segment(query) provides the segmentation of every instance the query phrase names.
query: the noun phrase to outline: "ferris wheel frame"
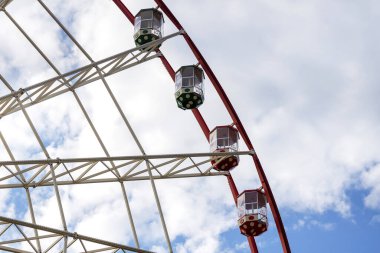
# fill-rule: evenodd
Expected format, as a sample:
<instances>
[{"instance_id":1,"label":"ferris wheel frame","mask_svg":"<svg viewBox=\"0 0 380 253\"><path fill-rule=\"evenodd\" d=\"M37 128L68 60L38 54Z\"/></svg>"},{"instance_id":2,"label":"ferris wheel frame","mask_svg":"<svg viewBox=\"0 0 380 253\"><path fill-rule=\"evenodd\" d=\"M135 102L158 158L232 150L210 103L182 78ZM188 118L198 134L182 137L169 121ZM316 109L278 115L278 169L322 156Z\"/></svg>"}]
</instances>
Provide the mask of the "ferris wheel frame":
<instances>
[{"instance_id":1,"label":"ferris wheel frame","mask_svg":"<svg viewBox=\"0 0 380 253\"><path fill-rule=\"evenodd\" d=\"M11 172L12 176L19 180L21 184L2 186L0 188L25 188L29 197L28 187L53 186L58 200L64 231L60 231L40 226L35 221L31 203L28 204L31 209L32 223L28 223L10 219L5 217L0 217L0 221L4 224L17 227L24 226L34 229L38 247L40 249L38 231L48 231L62 236L65 245L63 252L65 253L69 244L68 239L76 240L91 241L119 249L137 252L149 252L140 249L136 234L134 237L137 248L109 243L109 242L91 238L68 232L58 188L59 184L70 184L70 182L59 182L59 175L55 175L55 169L59 166L75 161L71 159L51 159L26 109L28 107L67 92L72 92L93 131L107 156L102 158L82 158L81 162L90 162L109 161L115 176L115 181L134 180L124 175L118 175L118 170L113 162L117 160L145 162L147 170L136 174L149 173L145 177L136 180L150 180L152 185L170 251L172 252L170 241L155 187L154 180L164 178L152 175L152 170L158 168L148 161L157 157L147 156L144 151L122 110L116 100L105 79L106 76L110 75L152 59L159 58L174 81L175 72L169 62L156 45L175 36L182 35L196 58L210 80L230 115L233 125L237 128L249 151L237 152L236 154L251 156L272 212L283 250L287 253L291 252L285 229L272 191L262 166L252 143L245 129L228 97L211 68L181 24L168 7L162 0L155 0L157 7L161 9L176 27L178 32L144 46L140 46L100 61L95 62L64 26L41 0L37 0L49 14L92 63L89 65L67 73L63 75L39 48L22 28L6 10L6 6L13 0L2 0L0 4L0 8L53 69L57 72L57 77L26 88L15 91L5 78L0 76L2 82L10 90L9 94L0 98L0 116L2 117L21 110L46 156L46 160L32 161L16 161L13 157L11 150L6 148L13 161L0 162L0 166L16 166L18 172ZM101 80L106 87L125 123L132 134L142 153L140 157L129 157L117 158L109 155L79 98L74 90L96 80ZM223 172L212 173L210 166L207 170L201 171L199 176L226 175L235 203L239 193L231 174ZM209 140L210 130L198 109L191 109L207 140ZM200 154L177 154L167 155L160 158L171 158L177 162L181 159L190 159L194 157L209 157L210 153ZM33 181L27 181L24 175L34 169L39 169L35 179L46 169L45 178L39 182ZM112 0L133 25L134 17L121 0ZM247 238L252 252L259 252L253 236ZM23 170L17 166L26 164L39 166ZM73 184L90 182L83 182L84 175L78 180L71 180ZM186 175L177 172L175 177L198 176L193 174ZM125 190L122 186L128 211L131 217ZM1 140L7 148L7 142L0 133ZM226 157L223 153L217 154L213 153L214 156ZM3 245L0 249L11 250ZM15 249L10 252L22 252ZM31 242L24 236L24 241ZM176 172L176 167L170 172ZM98 180L91 183L103 182ZM139 52L136 56L132 52ZM210 161L206 159L202 164ZM199 165L193 162L195 167ZM164 176L170 176L169 172ZM92 169L88 169L87 173Z\"/></svg>"}]
</instances>

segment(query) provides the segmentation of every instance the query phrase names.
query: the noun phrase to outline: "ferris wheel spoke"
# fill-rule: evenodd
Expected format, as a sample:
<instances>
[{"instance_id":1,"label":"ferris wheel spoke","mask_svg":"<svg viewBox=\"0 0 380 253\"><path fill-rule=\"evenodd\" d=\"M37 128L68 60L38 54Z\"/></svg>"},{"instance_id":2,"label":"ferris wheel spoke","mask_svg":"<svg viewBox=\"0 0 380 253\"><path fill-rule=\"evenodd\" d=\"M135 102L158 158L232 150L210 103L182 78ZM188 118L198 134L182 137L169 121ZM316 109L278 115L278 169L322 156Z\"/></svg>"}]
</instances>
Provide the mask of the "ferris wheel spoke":
<instances>
[{"instance_id":1,"label":"ferris wheel spoke","mask_svg":"<svg viewBox=\"0 0 380 253\"><path fill-rule=\"evenodd\" d=\"M50 159L50 156L45 145L36 129L34 124L31 119L28 113L24 107L21 103L19 98L15 97L17 101L18 105L19 104L23 114L38 143L39 143L40 147L47 159ZM49 164L48 168L49 167L53 178L53 182L54 190L59 210L62 224L64 230L67 230L67 225L61 199L60 194L57 183L55 178L55 174L53 165ZM0 76L3 82L9 89L12 93L14 91L12 87L4 78ZM64 253L66 253L67 249L67 240L65 240L65 242Z\"/></svg>"},{"instance_id":2,"label":"ferris wheel spoke","mask_svg":"<svg viewBox=\"0 0 380 253\"><path fill-rule=\"evenodd\" d=\"M23 237L28 244L33 248L34 252L38 253L36 252L39 252L37 250L31 241L28 237L24 232L19 226L20 225L15 224L14 225L19 232Z\"/></svg>"},{"instance_id":3,"label":"ferris wheel spoke","mask_svg":"<svg viewBox=\"0 0 380 253\"><path fill-rule=\"evenodd\" d=\"M215 165L226 156L225 152L219 153L202 153L180 154L156 155L134 156L108 157L97 157L57 159L0 161L0 167L7 168L8 174L0 178L0 188L22 188L49 186L53 186L55 181L57 185L68 185L94 183L98 183L131 181L150 180L150 173L154 180L159 179L182 178L213 176L228 175L228 172L211 172L212 167L209 165L212 155L216 161ZM230 152L234 155L250 155L252 151L241 151L239 152ZM17 171L12 171L13 166L19 168ZM121 172L121 175L115 174L117 170ZM106 164L113 162L112 167ZM146 166L143 162L147 162Z\"/></svg>"},{"instance_id":4,"label":"ferris wheel spoke","mask_svg":"<svg viewBox=\"0 0 380 253\"><path fill-rule=\"evenodd\" d=\"M134 48L99 61L95 62L89 57L87 52L81 46L80 48L92 63L78 69L69 72L62 75L50 60L16 21L6 10L3 10L6 15L24 36L33 46L58 75L58 76L31 86L14 91L4 96L0 97L0 117L13 113L21 109L19 103L17 103L17 97L21 102L25 108L62 94L98 80L129 68L161 56L161 54L154 51L154 48L165 41L181 34L181 31L171 34L162 38ZM137 55L132 53L137 51ZM80 46L78 42L74 42ZM64 30L68 33L67 29ZM64 26L60 23L62 27Z\"/></svg>"},{"instance_id":5,"label":"ferris wheel spoke","mask_svg":"<svg viewBox=\"0 0 380 253\"><path fill-rule=\"evenodd\" d=\"M4 250L8 252L23 252L21 253L30 252L38 252L33 243L33 241L38 240L43 241L47 245L43 252L63 252L70 247L76 246L83 249L84 252L101 252L113 250L114 252L121 251L151 253L151 251L140 249L133 247L112 242L91 237L72 232L65 231L49 227L26 222L1 216L0 215L0 220L3 226L7 227L8 235L7 233L0 234L0 250ZM43 235L37 236L29 236L25 231L28 229L36 229ZM23 242L28 243L33 251L29 251L20 249L20 244L18 244ZM92 250L87 250L86 244L91 245ZM62 240L69 240L66 246ZM12 227L16 228L9 233ZM50 240L56 238L53 242ZM7 234L7 237L4 236Z\"/></svg>"},{"instance_id":6,"label":"ferris wheel spoke","mask_svg":"<svg viewBox=\"0 0 380 253\"><path fill-rule=\"evenodd\" d=\"M59 237L56 241L58 241L59 242L63 237L59 235L51 234L45 234L37 237L35 236L29 237L27 238L31 241L42 239L52 238ZM25 238L22 238L18 239L14 239L2 241L0 241L0 245L3 245L17 243L25 242L26 240ZM6 226L10 227L14 225L13 224L9 224ZM1 235L0 237L1 239Z\"/></svg>"},{"instance_id":7,"label":"ferris wheel spoke","mask_svg":"<svg viewBox=\"0 0 380 253\"><path fill-rule=\"evenodd\" d=\"M30 216L33 224L36 224L35 214L30 192L29 188L25 188L25 189L27 200ZM15 158L11 150L2 133L0 131L0 137L1 141L7 152L9 156L12 161L15 161ZM17 173L19 173L19 174L22 181L21 182L22 184L26 183L26 179L22 173L20 167L17 165L15 166ZM41 252L41 246L40 241L38 237L39 235L37 229L34 229L34 233L37 239L36 240L38 252Z\"/></svg>"},{"instance_id":8,"label":"ferris wheel spoke","mask_svg":"<svg viewBox=\"0 0 380 253\"><path fill-rule=\"evenodd\" d=\"M138 57L142 58L141 55L132 55L130 49L105 61L96 62L56 77L39 83L10 93L0 98L0 118L22 109L17 102L17 97L25 108L73 90L101 79L101 77L96 69L98 68L103 70L102 76L108 76L150 60L157 58L159 55L158 53L140 60ZM124 62L114 69L112 66L102 67L103 64L114 61L112 64L118 64L118 62L114 60L121 60ZM137 61L132 62L133 58Z\"/></svg>"},{"instance_id":9,"label":"ferris wheel spoke","mask_svg":"<svg viewBox=\"0 0 380 253\"><path fill-rule=\"evenodd\" d=\"M0 3L0 10L5 8L8 4L9 4L14 0L1 0Z\"/></svg>"},{"instance_id":10,"label":"ferris wheel spoke","mask_svg":"<svg viewBox=\"0 0 380 253\"><path fill-rule=\"evenodd\" d=\"M174 252L173 251L169 235L164 217L164 216L160 202L160 201L157 190L155 184L154 177L153 177L149 161L147 160L146 159L146 163L148 170L149 176L149 180L150 180L153 192L155 199L156 204L159 212L161 223L164 233L167 245L170 253Z\"/></svg>"},{"instance_id":11,"label":"ferris wheel spoke","mask_svg":"<svg viewBox=\"0 0 380 253\"><path fill-rule=\"evenodd\" d=\"M96 70L102 81L108 93L117 109L125 124L131 134L135 142L139 148L142 155L145 155L145 152L126 116L113 93L106 80L103 71L97 67ZM154 194L156 201L157 207L160 215L161 221L162 226L164 230L166 240L168 244L169 251L172 252L172 249L160 204L152 173L149 167L150 161L146 160L146 164L148 168L148 172ZM70 38L88 59L92 62L94 62L90 56L84 49L75 39L71 34L55 16L41 0L37 0L42 6ZM161 43L159 39L138 47L139 50L148 52L141 58L141 61L147 60L150 53L155 52L155 50ZM76 97L77 101L86 117L86 118L98 140L98 141L106 155L110 157L109 153L103 144L101 139L83 107L77 96ZM125 67L125 63L122 64L120 60L116 61L116 65L111 70L112 73ZM132 219L130 219L130 223L132 229L134 233L134 237L136 246L139 247L137 237ZM116 176L120 179L120 172L116 168L114 163L112 160L110 161L112 168L115 168ZM131 218L132 216L130 212L129 207L128 199L126 197L124 198L128 213L129 217ZM173 37L182 33L182 30L176 34L168 36ZM122 190L124 195L126 196L125 189L122 184ZM103 173L98 173L97 176ZM136 57L142 53L140 52ZM152 167L157 170L154 166ZM157 172L161 175L159 171ZM83 179L88 179L89 177Z\"/></svg>"},{"instance_id":12,"label":"ferris wheel spoke","mask_svg":"<svg viewBox=\"0 0 380 253\"><path fill-rule=\"evenodd\" d=\"M85 84L92 80L101 79L107 89L128 127L136 141L138 145L139 143L126 118L111 91L105 79L105 76L112 74L127 68L141 63L154 58L159 54L148 57L148 56L153 50L153 46L158 44L157 40L153 42L148 47L138 47L134 49L141 51L136 55L132 53L133 49L130 53L131 57L129 59L125 56L111 60L109 63L105 63L101 66L95 64L93 69L89 70L84 69L84 72L79 74L66 77L62 75L59 71L28 35L16 22L8 12L4 11L8 17L19 30L40 54L50 66L56 72L58 76L62 76L62 80L57 79L60 83L58 87L63 87L65 84L73 94L78 104L93 132L97 140L107 157L111 157L92 121L89 116L74 88L80 87L80 83ZM50 165L50 170L62 221L64 229L66 230L66 223L59 192L57 182L52 165ZM28 122L48 159L49 157L41 141L25 111L25 109L20 102L20 100L16 95L17 104L21 104L20 106L28 120ZM112 168L115 168L115 171L109 170L117 177L121 176L119 172L115 167L113 161L110 161ZM67 238L65 238L63 253L66 253L67 249ZM168 36L164 39L162 41L175 36L181 33L177 33ZM137 58L142 55L141 59ZM7 81L3 83L7 85ZM40 185L43 181L39 181ZM94 64L91 58L90 61ZM48 89L44 89L45 92ZM139 146L141 150L141 145L139 145ZM70 174L71 179L73 179Z\"/></svg>"},{"instance_id":13,"label":"ferris wheel spoke","mask_svg":"<svg viewBox=\"0 0 380 253\"><path fill-rule=\"evenodd\" d=\"M4 246L0 246L0 250L4 250L5 252L20 253L34 253L30 251L27 251L19 249L8 247Z\"/></svg>"},{"instance_id":14,"label":"ferris wheel spoke","mask_svg":"<svg viewBox=\"0 0 380 253\"><path fill-rule=\"evenodd\" d=\"M46 248L45 252L48 252L63 239L65 238L62 236L57 236L59 237ZM55 235L50 235L53 236Z\"/></svg>"}]
</instances>

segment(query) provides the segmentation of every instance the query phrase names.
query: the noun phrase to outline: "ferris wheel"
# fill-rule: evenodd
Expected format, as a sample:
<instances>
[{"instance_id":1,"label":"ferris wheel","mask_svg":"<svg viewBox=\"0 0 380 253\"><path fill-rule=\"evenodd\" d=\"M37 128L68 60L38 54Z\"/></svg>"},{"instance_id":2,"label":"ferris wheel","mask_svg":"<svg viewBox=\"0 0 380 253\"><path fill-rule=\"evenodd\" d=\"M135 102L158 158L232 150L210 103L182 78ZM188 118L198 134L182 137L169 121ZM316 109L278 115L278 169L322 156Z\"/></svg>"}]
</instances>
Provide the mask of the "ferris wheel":
<instances>
[{"instance_id":1,"label":"ferris wheel","mask_svg":"<svg viewBox=\"0 0 380 253\"><path fill-rule=\"evenodd\" d=\"M71 30L43 0L34 1L45 14L60 30L59 34L74 45L86 64L68 64L69 70L63 71L65 64L56 64L8 10L17 0L0 0L0 14L4 16L28 44L44 61L53 77L21 87L1 75L0 118L0 150L0 190L5 195L17 196L12 207L0 216L0 250L4 252L26 253L38 252L176 252L170 230L174 226L166 224L171 213L163 203L164 194L157 185L167 181L178 181L180 185L197 178L226 178L225 184L230 188L237 214L234 222L242 237L247 238L251 252L260 252L254 237L263 236L268 229L277 229L283 252L291 252L282 220L272 191L256 152L246 131L228 97L211 68L187 32L165 3L161 0L155 0L156 6L146 6L134 14L121 0L113 0L114 9L122 13L132 25L126 28L132 30L135 47L96 61L79 41ZM160 107L160 101L151 90L143 91L149 99L141 98L133 100L133 90L128 94L118 94L113 86L114 76L148 64L157 59L164 65L159 75L169 75L173 81L171 97L173 107L181 114L193 114L205 138L209 151L152 154L141 139L141 131L134 126L128 112L146 104ZM48 103L47 107L66 104L68 96L77 114L81 114L81 125L85 125L95 141L89 143L79 138L76 143L83 143L87 155L70 157L69 144L61 146L63 139L53 144L49 132L40 129L49 129L51 118L47 117L43 123L34 119L34 108ZM117 196L113 196L116 212L108 208L109 216L114 216L123 224L128 224L129 239L108 239L107 234L117 227L108 223L101 225L92 209L76 211L79 206L65 206L75 194L79 187L90 186L99 188L105 185L111 185L107 194L118 191ZM121 132L104 134L98 124L103 121L105 129L116 122L104 123L105 119L95 120L93 109L88 109L82 90L96 83L103 87L98 98L110 101L103 115L108 115L110 107L118 115ZM208 82L224 106L230 119L225 124L208 126L207 115L201 112L201 107L208 103L204 85ZM197 61L189 62L174 69L160 48L175 38L182 38ZM230 171L242 169L256 172L261 184L239 191ZM94 216L98 222L89 226L93 230L102 229L103 238L95 237L73 230L79 227L74 225L77 212L87 212L86 216ZM147 227L142 227L150 210L140 210L140 215L136 215L139 204L131 194L134 182L145 182L144 188L136 188L134 196L141 196L139 200L149 202L148 208L155 208L153 212L158 218ZM22 120L29 132L27 137L34 140L35 145L21 151L12 143L17 135L17 123ZM114 155L104 135L120 137L118 149L124 152L134 152ZM77 203L98 198L102 191L87 191ZM150 238L159 234L158 238L164 241L162 248L153 248L149 246ZM124 142L121 137L127 132L134 149L123 148ZM134 101L132 108L126 109L121 97L128 97ZM168 22L177 30L170 34L164 34L164 27ZM241 158L250 159L250 168L239 168ZM268 205L271 211L275 225L268 226ZM66 125L58 125L55 129L65 128L66 133L76 132ZM239 150L239 138L248 149ZM181 128L181 122L168 122ZM50 214L53 223L44 222ZM143 131L155 131L148 125ZM158 149L163 145L153 140ZM0 194L1 204L11 203L2 199ZM94 99L93 104L104 103ZM122 205L123 215L118 211ZM23 210L23 215L18 214L18 210ZM12 124L15 132L10 133ZM187 216L190 221L196 217ZM153 133L149 138L156 139ZM73 134L73 138L80 136Z\"/></svg>"}]
</instances>

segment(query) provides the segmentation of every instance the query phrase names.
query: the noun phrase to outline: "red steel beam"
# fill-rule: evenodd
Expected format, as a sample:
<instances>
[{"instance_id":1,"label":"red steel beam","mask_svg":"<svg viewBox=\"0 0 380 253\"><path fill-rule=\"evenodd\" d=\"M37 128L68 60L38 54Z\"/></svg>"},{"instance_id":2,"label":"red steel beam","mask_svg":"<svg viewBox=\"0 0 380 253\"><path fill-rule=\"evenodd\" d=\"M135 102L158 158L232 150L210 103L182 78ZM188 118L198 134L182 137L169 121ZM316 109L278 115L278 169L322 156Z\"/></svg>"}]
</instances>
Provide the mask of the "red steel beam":
<instances>
[{"instance_id":1,"label":"red steel beam","mask_svg":"<svg viewBox=\"0 0 380 253\"><path fill-rule=\"evenodd\" d=\"M237 114L229 99L215 75L210 67L188 34L184 33L183 35L190 48L200 64L206 73L224 104L238 130L247 146L251 150L255 150L244 127ZM280 213L273 194L270 186L262 166L256 153L256 151L252 156L255 165L261 182L265 192L272 211L281 242L284 253L289 253L291 252L285 229L281 218ZM178 30L185 30L180 23L164 2L161 0L154 0L160 8L172 22L176 26Z\"/></svg>"},{"instance_id":2,"label":"red steel beam","mask_svg":"<svg viewBox=\"0 0 380 253\"><path fill-rule=\"evenodd\" d=\"M208 142L209 140L209 133L210 131L203 117L199 111L198 109L192 109L192 111L206 138ZM113 1L119 8L124 14L133 25L134 23L134 16L124 4L119 0L113 0ZM166 58L161 51L161 55L160 58L164 66L173 80L174 82L175 78L175 72L174 70ZM238 191L231 175L230 174L227 178L236 206L237 195L238 197ZM252 253L259 253L253 236L250 237L247 237L248 242ZM160 52L159 50L156 51Z\"/></svg>"},{"instance_id":3,"label":"red steel beam","mask_svg":"<svg viewBox=\"0 0 380 253\"><path fill-rule=\"evenodd\" d=\"M239 193L236 186L234 181L231 175L227 175L228 184L229 184L233 197L235 204L236 206L237 204L237 198L239 194Z\"/></svg>"},{"instance_id":4,"label":"red steel beam","mask_svg":"<svg viewBox=\"0 0 380 253\"><path fill-rule=\"evenodd\" d=\"M133 26L134 24L134 18L135 18L134 16L124 4L119 0L113 0L113 1L119 8L132 24Z\"/></svg>"}]
</instances>

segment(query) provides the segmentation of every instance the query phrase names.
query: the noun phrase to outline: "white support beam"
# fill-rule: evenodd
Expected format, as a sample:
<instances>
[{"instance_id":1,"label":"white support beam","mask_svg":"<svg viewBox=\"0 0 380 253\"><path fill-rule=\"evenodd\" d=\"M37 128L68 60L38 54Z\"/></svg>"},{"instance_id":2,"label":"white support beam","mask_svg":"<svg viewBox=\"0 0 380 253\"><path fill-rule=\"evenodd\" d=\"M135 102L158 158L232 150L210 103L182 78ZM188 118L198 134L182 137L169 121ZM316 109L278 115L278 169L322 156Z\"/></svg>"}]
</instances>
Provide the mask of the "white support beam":
<instances>
[{"instance_id":1,"label":"white support beam","mask_svg":"<svg viewBox=\"0 0 380 253\"><path fill-rule=\"evenodd\" d=\"M15 112L21 110L21 104L25 108L70 91L119 72L160 56L160 54L154 51L155 46L162 43L167 40L181 34L181 32L177 32L150 43L146 45L137 47L112 56L66 73L33 85L12 92L4 96L0 97L0 118ZM17 97L20 101L20 103L17 102Z\"/></svg>"},{"instance_id":2,"label":"white support beam","mask_svg":"<svg viewBox=\"0 0 380 253\"><path fill-rule=\"evenodd\" d=\"M0 170L4 169L3 174L4 176L0 178L0 189L11 188L23 188L47 186L54 186L54 178L57 185L66 185L132 181L197 177L228 175L230 172L212 171L211 156L218 162L232 155L251 155L253 151L239 151L241 152L199 153L159 155L124 156L112 157L99 157L56 159L28 160L20 161L0 161ZM20 182L17 178L24 177L26 181ZM51 167L56 175L53 176ZM115 174L116 170L122 173ZM149 166L145 163L149 161ZM114 165L110 166L111 161Z\"/></svg>"},{"instance_id":3,"label":"white support beam","mask_svg":"<svg viewBox=\"0 0 380 253\"><path fill-rule=\"evenodd\" d=\"M8 5L14 0L0 0L0 11L6 9L4 8L8 6L6 5Z\"/></svg>"},{"instance_id":4,"label":"white support beam","mask_svg":"<svg viewBox=\"0 0 380 253\"><path fill-rule=\"evenodd\" d=\"M0 161L0 166L7 165L34 165L58 163L66 163L89 162L95 162L118 161L132 161L141 160L146 161L144 160L161 159L173 158L204 157L210 157L212 156L216 157L220 157L236 155L253 155L255 151L239 151L235 152L214 152L192 153L174 154L152 155L123 156L103 157L98 157L76 158L69 158L63 159L59 158L51 159L29 160L5 161Z\"/></svg>"},{"instance_id":5,"label":"white support beam","mask_svg":"<svg viewBox=\"0 0 380 253\"><path fill-rule=\"evenodd\" d=\"M153 252L147 250L139 249L133 247L112 242L91 237L79 234L74 232L70 232L53 228L30 223L23 221L0 216L0 220L2 224L11 225L21 228L27 228L36 229L40 231L40 232L49 233L49 235L41 236L39 237L40 241L46 238L57 237L68 238L72 239L72 243L78 240L84 242L88 242L96 244L98 246L99 252L107 248L107 250L124 250L132 252L151 253ZM4 245L2 236L0 236L0 250L5 250L6 252L25 253L31 253L31 251L25 251L20 249L18 242L26 242L31 241L37 239L34 237L29 237L24 234L13 233L13 241L5 241L9 245L5 246ZM52 247L46 252L52 252ZM58 247L62 247L62 245L57 244ZM54 251L55 253L57 249L55 247ZM11 246L15 243L14 247ZM72 244L68 245L69 248Z\"/></svg>"}]
</instances>

